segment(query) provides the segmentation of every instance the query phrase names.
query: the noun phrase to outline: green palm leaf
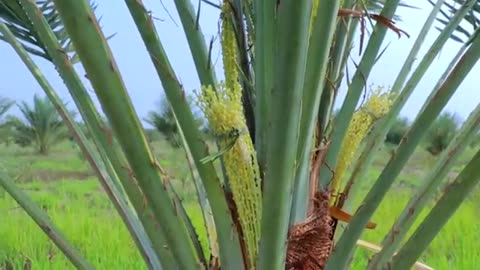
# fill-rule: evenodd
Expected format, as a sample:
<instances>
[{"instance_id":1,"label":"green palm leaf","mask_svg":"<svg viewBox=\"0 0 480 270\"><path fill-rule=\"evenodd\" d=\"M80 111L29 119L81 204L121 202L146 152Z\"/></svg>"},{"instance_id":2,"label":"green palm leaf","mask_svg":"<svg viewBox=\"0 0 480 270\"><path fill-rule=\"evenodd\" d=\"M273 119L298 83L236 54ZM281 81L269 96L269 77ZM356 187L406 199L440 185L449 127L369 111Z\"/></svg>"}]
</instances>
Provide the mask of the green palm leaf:
<instances>
[{"instance_id":1,"label":"green palm leaf","mask_svg":"<svg viewBox=\"0 0 480 270\"><path fill-rule=\"evenodd\" d=\"M383 8L384 8L386 0L366 0L365 3L367 11L370 12L380 13ZM405 1L401 1L398 6L401 7L409 8L418 9L418 7L405 3ZM399 15L395 14L393 17L394 20L399 21L401 20L401 17ZM362 0L357 0L360 1Z\"/></svg>"},{"instance_id":2,"label":"green palm leaf","mask_svg":"<svg viewBox=\"0 0 480 270\"><path fill-rule=\"evenodd\" d=\"M455 31L450 37L457 42L464 43L472 38L472 36L479 27L480 25L480 2L476 2L470 12L465 16L463 20L464 24L458 25ZM436 27L437 30L442 31L454 15L461 7L465 2L465 0L452 0L444 2L444 8L440 11L441 15L437 19L440 23L442 27ZM427 1L434 6L435 2L431 0ZM467 29L465 25L471 26L471 29Z\"/></svg>"},{"instance_id":3,"label":"green palm leaf","mask_svg":"<svg viewBox=\"0 0 480 270\"><path fill-rule=\"evenodd\" d=\"M11 99L5 98L0 96L0 118L13 106L14 102L15 101L9 100Z\"/></svg>"},{"instance_id":4,"label":"green palm leaf","mask_svg":"<svg viewBox=\"0 0 480 270\"><path fill-rule=\"evenodd\" d=\"M52 62L52 58L47 51L45 46L35 29L30 19L24 10L20 1L16 0L0 0L0 17L10 30L21 42L21 43L28 52L43 58ZM53 0L37 0L36 3L41 10L45 18L50 26L54 31L55 36L63 48L63 51L71 57L73 64L79 61L72 43L63 25L61 18L54 5ZM93 1L90 1L91 10L95 10L97 6ZM5 38L0 33L0 39L5 41ZM113 37L113 35L108 37L109 38Z\"/></svg>"}]
</instances>

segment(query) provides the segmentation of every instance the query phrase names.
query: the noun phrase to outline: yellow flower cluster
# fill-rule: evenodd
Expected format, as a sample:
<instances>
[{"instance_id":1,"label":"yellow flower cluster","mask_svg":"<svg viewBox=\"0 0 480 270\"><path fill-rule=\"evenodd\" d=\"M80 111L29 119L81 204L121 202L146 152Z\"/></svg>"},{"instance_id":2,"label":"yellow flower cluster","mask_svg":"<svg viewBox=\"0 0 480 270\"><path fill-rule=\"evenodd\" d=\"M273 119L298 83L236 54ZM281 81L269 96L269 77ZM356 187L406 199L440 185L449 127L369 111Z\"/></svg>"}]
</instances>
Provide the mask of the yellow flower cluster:
<instances>
[{"instance_id":1,"label":"yellow flower cluster","mask_svg":"<svg viewBox=\"0 0 480 270\"><path fill-rule=\"evenodd\" d=\"M234 29L233 28L233 22L231 21L232 15L231 5L226 1L222 6L223 22L222 20L221 44L225 78L226 87L230 89L234 92L240 91L240 86L238 82L238 72L236 64L237 50L237 46Z\"/></svg>"},{"instance_id":2,"label":"yellow flower cluster","mask_svg":"<svg viewBox=\"0 0 480 270\"><path fill-rule=\"evenodd\" d=\"M247 129L240 98L238 94L231 90L220 85L216 93L212 87L202 87L202 93L199 97L200 105L208 120L212 131L217 137L221 149L227 148L235 138L229 135L233 131L239 131L240 133L232 148L224 153L223 157L225 165L226 176L228 177L233 196L237 209L240 223L244 236L244 240L246 244L251 265L254 265L258 252L258 244L260 233L261 203L261 193L258 163L256 159L256 153L249 135Z\"/></svg>"},{"instance_id":3,"label":"yellow flower cluster","mask_svg":"<svg viewBox=\"0 0 480 270\"><path fill-rule=\"evenodd\" d=\"M390 92L382 92L383 88L379 87L374 91L372 91L371 95L364 105L355 112L348 128L347 133L342 143L335 172L334 178L332 182L333 194L338 196L342 178L352 160L356 151L360 145L362 140L368 133L377 119L382 117L389 111L394 99L394 93ZM332 199L337 197L332 195Z\"/></svg>"},{"instance_id":4,"label":"yellow flower cluster","mask_svg":"<svg viewBox=\"0 0 480 270\"><path fill-rule=\"evenodd\" d=\"M242 103L242 90L238 78L238 72L236 63L237 47L235 36L231 22L231 6L225 1L222 8L223 13L222 32L221 42L225 75L225 82L221 84L214 90L212 86L203 86L199 99L199 105L208 120L211 130L217 138L220 149L224 149L232 145L232 140L236 140L231 148L223 154L226 174L229 181L239 218L239 222L242 229L245 244L247 248L250 265L254 266L257 258L260 233L261 203L262 205L259 171L255 150L247 128ZM232 138L232 131L240 132L237 138Z\"/></svg>"}]
</instances>

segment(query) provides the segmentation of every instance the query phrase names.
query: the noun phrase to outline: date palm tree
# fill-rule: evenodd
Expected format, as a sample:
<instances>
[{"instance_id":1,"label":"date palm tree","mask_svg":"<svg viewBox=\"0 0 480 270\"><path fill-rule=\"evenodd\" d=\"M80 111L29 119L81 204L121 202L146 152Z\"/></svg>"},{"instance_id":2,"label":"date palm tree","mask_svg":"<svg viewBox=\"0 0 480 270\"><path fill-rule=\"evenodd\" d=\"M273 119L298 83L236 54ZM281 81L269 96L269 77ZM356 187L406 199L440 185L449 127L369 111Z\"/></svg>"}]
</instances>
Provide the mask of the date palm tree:
<instances>
[{"instance_id":1,"label":"date palm tree","mask_svg":"<svg viewBox=\"0 0 480 270\"><path fill-rule=\"evenodd\" d=\"M360 238L365 229L375 229L376 223L371 218L402 169L448 101L480 58L480 35L471 34L438 82L392 156L359 205L351 205L350 196L364 177L378 148L402 108L441 49L462 22L471 22L480 4L475 0L463 1L444 25L416 68L412 67L426 35L442 9L449 6L442 0L435 2L390 91L372 91L365 103L358 107L366 81L381 52L381 45L388 30L402 36L406 33L394 25L396 9L402 4L399 0L377 1L378 11L365 9L364 1L233 0L220 2L200 1L222 9L221 43L224 66L224 81L218 81L211 62L211 50L204 39L196 11L189 0L174 0L201 85L198 100L218 146L216 151L210 151L202 137L182 87L158 36L150 13L140 0L124 0L141 36L177 120L185 152L197 177L193 177L208 234L208 250L204 250L175 190L170 184L163 169L155 160L108 43L90 3L85 0L5 0L0 15L6 23L0 24L1 35L17 52L60 112L128 228L148 267L152 269L260 269L347 269L358 246L373 248L376 252L367 269L408 269L413 266L429 268L416 261L479 181L480 152L476 153L442 195L428 215L407 240L406 233L451 168L455 159L473 137L480 122L480 104L471 114L437 162L381 244L367 243ZM94 269L93 265L83 257L34 203L2 175L0 183L22 206L79 269ZM94 141L88 142L42 74L29 57L37 51L54 65L63 79ZM72 66L68 53L75 53L81 62L113 130L106 130L88 93ZM352 78L345 78L344 73L354 39L359 32L365 39L361 59ZM342 81L347 81L347 94L334 120L330 116ZM110 135L119 143L119 148L111 148ZM373 24L372 35L367 38L365 27ZM340 221L348 223L344 231L335 225ZM347 178L345 172L352 165L352 175ZM25 44L35 44L35 51Z\"/></svg>"},{"instance_id":2,"label":"date palm tree","mask_svg":"<svg viewBox=\"0 0 480 270\"><path fill-rule=\"evenodd\" d=\"M182 146L182 141L180 133L177 124L175 116L170 106L167 99L162 99L159 103L156 110L150 111L144 121L149 124L153 126L156 130L165 136L167 140L173 147L177 148ZM201 119L197 117L196 122L198 128L203 124Z\"/></svg>"},{"instance_id":3,"label":"date palm tree","mask_svg":"<svg viewBox=\"0 0 480 270\"><path fill-rule=\"evenodd\" d=\"M0 117L3 117L4 115L15 103L14 101L7 98L3 97L0 96Z\"/></svg>"},{"instance_id":4,"label":"date palm tree","mask_svg":"<svg viewBox=\"0 0 480 270\"><path fill-rule=\"evenodd\" d=\"M8 142L10 135L9 129L10 129L7 124L4 116L6 113L15 103L14 101L4 97L0 96L0 138L1 142Z\"/></svg>"},{"instance_id":5,"label":"date palm tree","mask_svg":"<svg viewBox=\"0 0 480 270\"><path fill-rule=\"evenodd\" d=\"M42 98L37 95L34 95L33 100L33 107L24 101L17 105L25 121L18 118L10 120L13 130L13 134L14 140L22 146L33 145L36 147L38 153L42 155L47 155L52 146L67 138L69 133L67 129L55 107L47 97Z\"/></svg>"}]
</instances>

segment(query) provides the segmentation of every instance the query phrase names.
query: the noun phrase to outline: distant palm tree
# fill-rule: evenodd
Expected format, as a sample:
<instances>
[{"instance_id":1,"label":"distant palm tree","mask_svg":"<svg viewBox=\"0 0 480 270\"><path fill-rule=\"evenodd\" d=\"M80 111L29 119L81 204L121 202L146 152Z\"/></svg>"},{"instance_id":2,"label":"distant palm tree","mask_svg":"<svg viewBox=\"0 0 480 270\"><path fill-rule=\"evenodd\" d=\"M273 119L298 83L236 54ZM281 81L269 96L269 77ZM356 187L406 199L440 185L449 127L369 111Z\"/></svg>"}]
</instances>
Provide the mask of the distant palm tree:
<instances>
[{"instance_id":1,"label":"distant palm tree","mask_svg":"<svg viewBox=\"0 0 480 270\"><path fill-rule=\"evenodd\" d=\"M19 109L26 120L25 122L18 118L12 119L11 123L14 128L15 143L24 146L33 144L36 146L38 154L47 155L51 146L68 137L68 131L64 125L56 109L47 97L41 98L35 95L33 99L33 107L24 102L18 105Z\"/></svg>"},{"instance_id":2,"label":"distant palm tree","mask_svg":"<svg viewBox=\"0 0 480 270\"><path fill-rule=\"evenodd\" d=\"M9 129L7 121L4 116L5 114L15 103L14 101L4 97L0 97L0 142L4 142L8 143L9 137Z\"/></svg>"},{"instance_id":3,"label":"distant palm tree","mask_svg":"<svg viewBox=\"0 0 480 270\"><path fill-rule=\"evenodd\" d=\"M3 97L0 96L0 119L2 119L2 116L12 107L15 102L14 101L7 98Z\"/></svg>"},{"instance_id":4,"label":"distant palm tree","mask_svg":"<svg viewBox=\"0 0 480 270\"><path fill-rule=\"evenodd\" d=\"M156 130L165 136L167 141L174 147L180 147L182 144L179 131L176 122L173 112L167 100L163 98L158 104L158 109L154 111L150 111L144 121L149 124L153 126ZM196 118L196 124L200 127L203 123L200 118Z\"/></svg>"}]
</instances>

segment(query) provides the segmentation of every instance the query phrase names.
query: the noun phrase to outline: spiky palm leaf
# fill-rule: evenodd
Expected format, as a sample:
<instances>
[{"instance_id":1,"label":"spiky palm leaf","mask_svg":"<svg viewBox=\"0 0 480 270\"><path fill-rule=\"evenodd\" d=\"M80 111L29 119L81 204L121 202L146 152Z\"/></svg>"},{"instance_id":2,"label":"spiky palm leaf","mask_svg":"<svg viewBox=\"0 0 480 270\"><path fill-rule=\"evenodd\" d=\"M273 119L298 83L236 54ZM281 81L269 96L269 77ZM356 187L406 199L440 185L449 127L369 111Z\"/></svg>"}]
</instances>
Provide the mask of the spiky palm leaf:
<instances>
[{"instance_id":1,"label":"spiky palm leaf","mask_svg":"<svg viewBox=\"0 0 480 270\"><path fill-rule=\"evenodd\" d=\"M33 26L31 21L22 6L21 2L17 0L2 0L0 3L0 17L5 24L9 27L10 31L19 39L26 50L34 55L41 57L49 61L53 61L51 57L48 53L41 39ZM73 47L73 45L64 27L58 12L55 8L53 0L36 0L36 2L50 26L54 31L55 36L61 45L63 52L67 54L71 58L73 63L78 62L78 58ZM97 6L94 1L90 1L91 10L95 10ZM0 39L5 40L5 39L0 33Z\"/></svg>"},{"instance_id":2,"label":"spiky palm leaf","mask_svg":"<svg viewBox=\"0 0 480 270\"><path fill-rule=\"evenodd\" d=\"M7 98L3 97L0 96L0 119L1 121L1 117L13 106L15 102L14 101Z\"/></svg>"},{"instance_id":3,"label":"spiky palm leaf","mask_svg":"<svg viewBox=\"0 0 480 270\"><path fill-rule=\"evenodd\" d=\"M7 142L9 138L10 132L9 133L10 128L6 120L3 119L3 115L13 106L15 102L14 101L7 98L3 97L0 96L0 142Z\"/></svg>"},{"instance_id":4,"label":"spiky palm leaf","mask_svg":"<svg viewBox=\"0 0 480 270\"><path fill-rule=\"evenodd\" d=\"M379 13L384 8L385 4L388 1L384 0L367 0L365 1L366 10L369 12L374 12ZM406 1L402 1L399 3L399 7L403 7L408 8L417 9L419 8L415 6L410 4L411 2L407 4L407 2ZM401 20L401 17L397 14L396 13L393 17L394 20L399 21ZM359 2L363 0L358 0Z\"/></svg>"},{"instance_id":5,"label":"spiky palm leaf","mask_svg":"<svg viewBox=\"0 0 480 270\"><path fill-rule=\"evenodd\" d=\"M467 16L465 16L464 21L466 25L458 25L454 34L450 35L452 39L463 44L464 43L471 38L480 25L480 2L477 2ZM444 8L440 11L441 15L437 19L443 27L436 27L440 32L449 21L452 17L467 0L449 0L444 3ZM435 5L435 1L429 0L429 4ZM467 24L472 29L465 29Z\"/></svg>"}]
</instances>

